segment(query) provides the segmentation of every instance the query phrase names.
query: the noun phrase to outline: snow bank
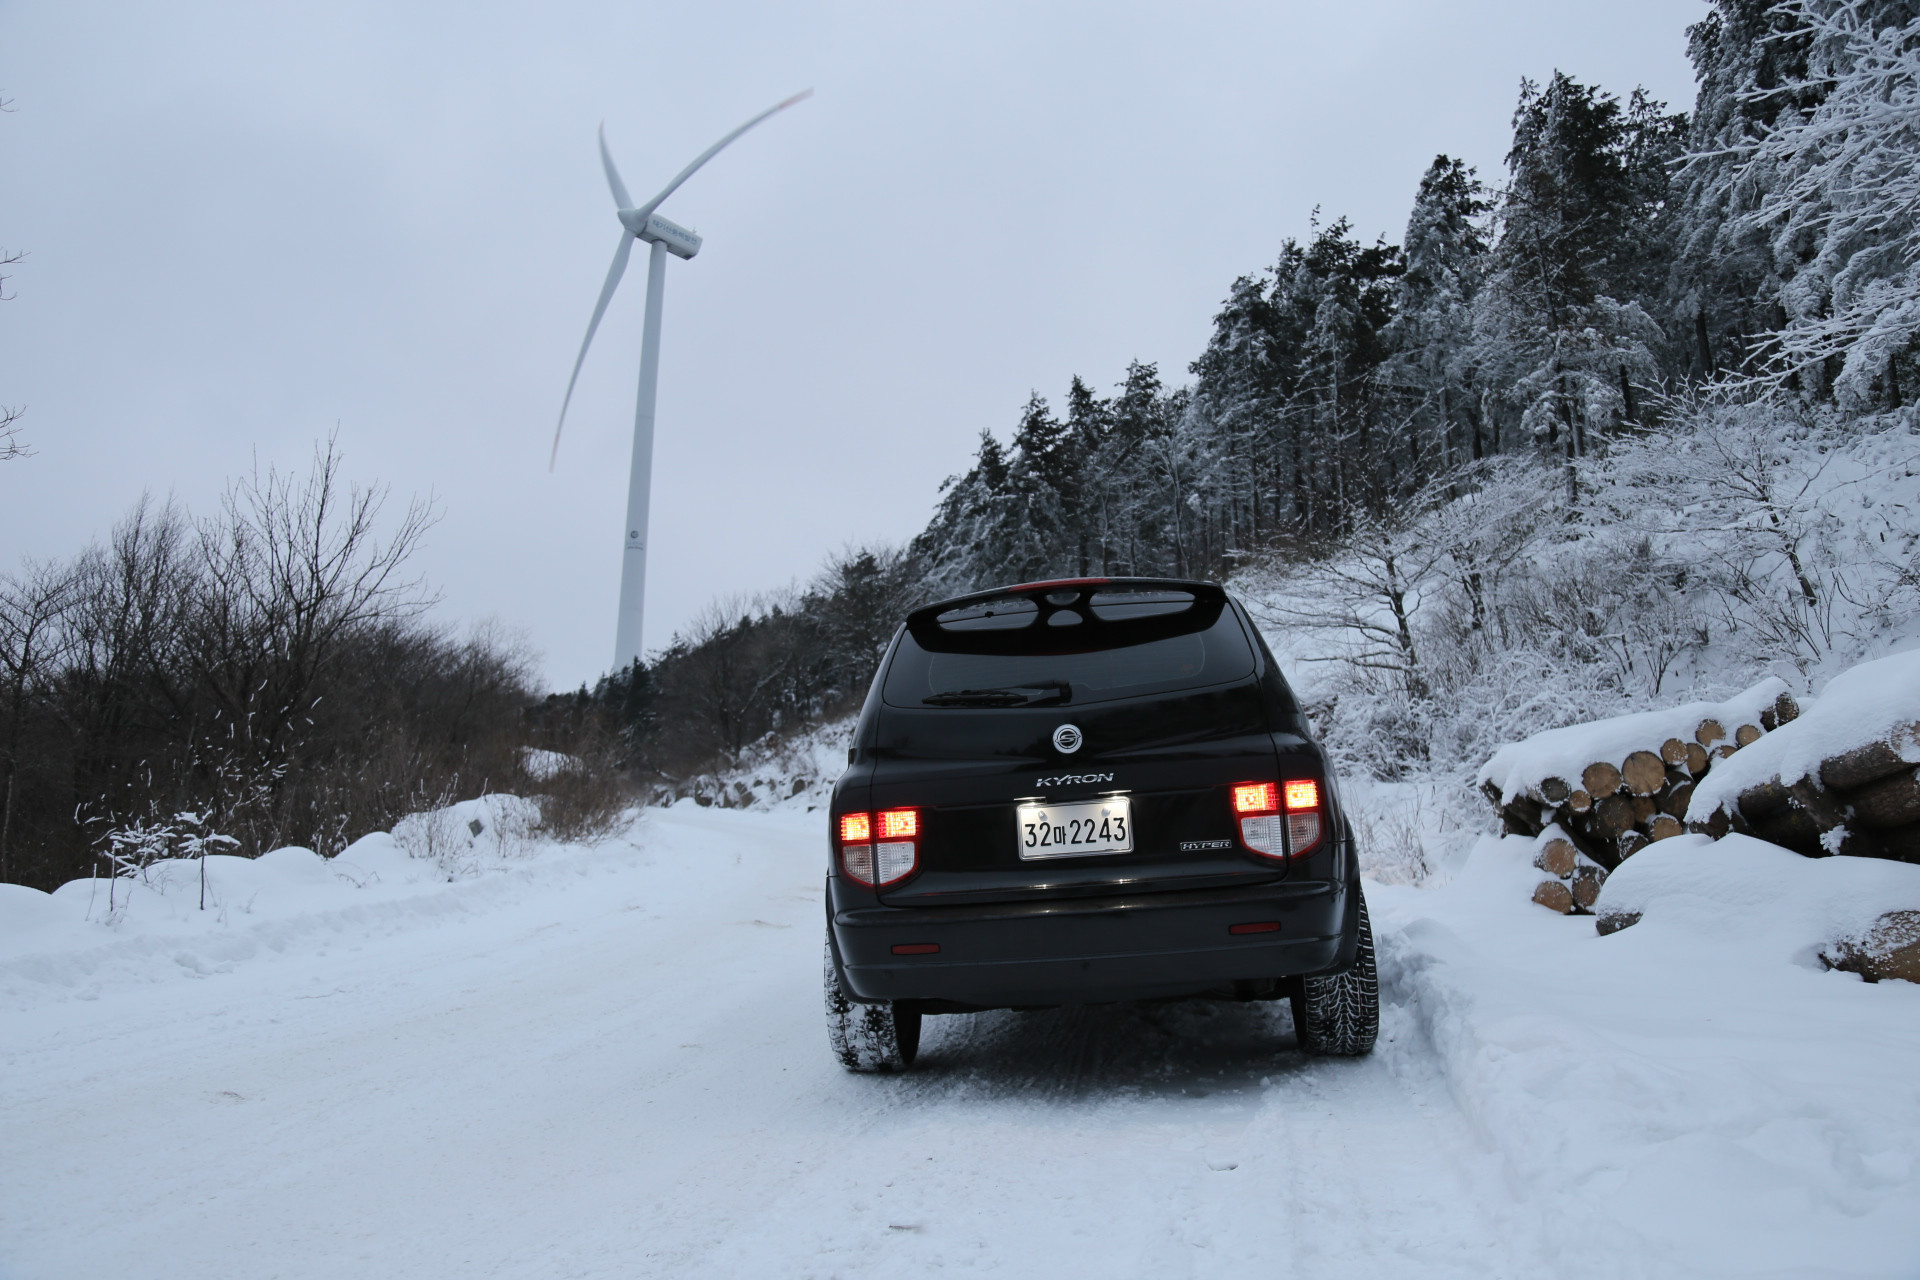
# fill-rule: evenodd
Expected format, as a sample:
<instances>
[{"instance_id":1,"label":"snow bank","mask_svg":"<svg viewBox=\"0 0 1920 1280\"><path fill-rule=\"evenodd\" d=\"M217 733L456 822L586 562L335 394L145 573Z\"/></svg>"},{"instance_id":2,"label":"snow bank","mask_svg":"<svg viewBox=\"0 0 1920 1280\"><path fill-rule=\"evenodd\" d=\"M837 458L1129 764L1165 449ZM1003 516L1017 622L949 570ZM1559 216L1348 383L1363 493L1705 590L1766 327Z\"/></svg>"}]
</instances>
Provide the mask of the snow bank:
<instances>
[{"instance_id":1,"label":"snow bank","mask_svg":"<svg viewBox=\"0 0 1920 1280\"><path fill-rule=\"evenodd\" d=\"M488 900L510 890L492 886L499 873L576 860L585 852L526 835L534 805L513 796L490 796L401 820L395 834L375 833L358 840L331 860L305 848L282 848L252 859L224 855L156 861L136 877L80 879L47 893L17 885L0 885L0 995L13 1004L53 987L84 996L109 974L136 979L223 972L263 951L280 951L301 937L385 932L419 919L462 914L469 900Z\"/></svg>"},{"instance_id":2,"label":"snow bank","mask_svg":"<svg viewBox=\"0 0 1920 1280\"><path fill-rule=\"evenodd\" d=\"M1802 716L1717 764L1694 791L1687 815L1690 821L1706 821L1719 808L1731 809L1739 794L1757 785L1777 780L1789 785L1807 776L1817 776L1821 762L1875 740L1886 741L1905 757L1920 765L1920 746L1896 731L1920 720L1920 649L1861 664L1834 677Z\"/></svg>"},{"instance_id":3,"label":"snow bank","mask_svg":"<svg viewBox=\"0 0 1920 1280\"><path fill-rule=\"evenodd\" d=\"M1910 1065L1920 1058L1920 987L1896 981L1874 985L1819 965L1817 945L1885 910L1920 901L1920 868L1865 859L1809 860L1755 841L1681 836L1641 851L1607 881L1602 902L1644 912L1642 923L1602 938L1586 920L1545 913L1526 901L1532 839L1483 838L1452 883L1435 889L1371 886L1386 999L1412 1014L1436 1052L1452 1093L1506 1168L1506 1181L1540 1213L1564 1251L1549 1271L1556 1276L1911 1277L1920 1258L1919 1096Z\"/></svg>"},{"instance_id":4,"label":"snow bank","mask_svg":"<svg viewBox=\"0 0 1920 1280\"><path fill-rule=\"evenodd\" d=\"M1674 931L1724 952L1745 954L1756 967L1785 960L1804 966L1824 968L1819 956L1831 947L1863 939L1880 916L1895 910L1920 909L1920 866L1871 858L1841 856L1813 859L1750 837L1730 835L1716 842L1703 835L1686 835L1656 844L1622 865L1605 883L1595 909L1603 923L1613 918L1637 918L1659 931Z\"/></svg>"},{"instance_id":5,"label":"snow bank","mask_svg":"<svg viewBox=\"0 0 1920 1280\"><path fill-rule=\"evenodd\" d=\"M1724 702L1699 702L1567 726L1538 733L1522 741L1501 747L1481 768L1475 783L1484 788L1489 782L1500 790L1502 806L1537 787L1544 778L1559 777L1578 787L1581 773L1588 765L1602 761L1618 766L1634 751L1658 750L1663 742L1675 737L1691 742L1700 723L1710 718L1722 723L1730 741L1737 725L1760 725L1761 715L1789 690L1784 681L1770 677ZM1715 777L1727 762L1716 762L1710 775Z\"/></svg>"}]
</instances>

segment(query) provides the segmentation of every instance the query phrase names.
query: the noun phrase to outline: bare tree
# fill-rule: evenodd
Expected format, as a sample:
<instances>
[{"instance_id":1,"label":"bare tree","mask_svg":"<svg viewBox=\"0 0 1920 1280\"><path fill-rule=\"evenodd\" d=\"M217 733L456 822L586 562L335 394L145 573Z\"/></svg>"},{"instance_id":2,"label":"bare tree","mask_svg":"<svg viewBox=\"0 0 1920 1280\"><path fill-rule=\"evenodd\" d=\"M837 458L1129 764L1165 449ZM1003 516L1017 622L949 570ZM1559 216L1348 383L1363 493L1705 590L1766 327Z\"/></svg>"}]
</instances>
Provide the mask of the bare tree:
<instances>
[{"instance_id":1,"label":"bare tree","mask_svg":"<svg viewBox=\"0 0 1920 1280\"><path fill-rule=\"evenodd\" d=\"M416 617L433 603L418 579L406 576L404 567L435 518L429 502L413 501L391 533L381 537L378 522L388 491L342 485L337 445L331 437L317 452L304 480L270 469L239 481L225 494L222 518L200 523L197 554L206 585L196 611L195 651L188 656L197 678L248 754L261 762L287 747L289 736L312 711L317 683L342 657L344 640L364 628L388 620Z\"/></svg>"},{"instance_id":2,"label":"bare tree","mask_svg":"<svg viewBox=\"0 0 1920 1280\"><path fill-rule=\"evenodd\" d=\"M0 462L30 455L32 451L19 437L19 421L24 413L24 406L0 405ZM25 255L19 251L9 252L0 248L0 267L9 266L20 262ZM0 301L11 300L13 295L7 294L4 287L7 276L0 274ZM0 110L4 110L6 105L4 100L0 100Z\"/></svg>"},{"instance_id":3,"label":"bare tree","mask_svg":"<svg viewBox=\"0 0 1920 1280\"><path fill-rule=\"evenodd\" d=\"M30 566L21 579L0 579L0 680L4 680L6 738L0 745L0 883L11 880L11 847L16 792L27 720L27 702L49 681L58 666L59 650L64 638L60 624L74 597L78 577L66 566Z\"/></svg>"}]
</instances>

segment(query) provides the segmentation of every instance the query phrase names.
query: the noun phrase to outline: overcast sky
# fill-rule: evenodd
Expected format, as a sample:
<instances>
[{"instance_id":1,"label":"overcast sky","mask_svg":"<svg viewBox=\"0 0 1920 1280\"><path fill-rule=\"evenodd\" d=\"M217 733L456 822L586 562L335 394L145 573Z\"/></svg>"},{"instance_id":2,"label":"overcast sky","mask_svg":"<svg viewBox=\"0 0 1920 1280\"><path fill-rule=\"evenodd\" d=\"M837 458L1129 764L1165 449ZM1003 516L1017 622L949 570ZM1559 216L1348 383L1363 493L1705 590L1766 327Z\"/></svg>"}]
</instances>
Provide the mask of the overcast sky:
<instances>
[{"instance_id":1,"label":"overcast sky","mask_svg":"<svg viewBox=\"0 0 1920 1280\"><path fill-rule=\"evenodd\" d=\"M23 404L34 457L0 465L0 565L70 554L107 531L144 490L210 512L228 478L255 464L297 468L336 429L350 476L436 499L443 514L419 561L457 624L493 617L525 633L555 686L592 678L610 663L646 263L638 253L587 361L554 474L546 456L567 373L620 231L593 144L599 122L637 198L747 116L806 86L817 96L749 133L661 209L707 238L694 262L669 261L659 406L646 643L660 647L711 599L804 580L835 547L912 536L984 427L1006 436L1031 389L1059 401L1072 374L1109 388L1136 357L1181 382L1232 279L1273 262L1284 238L1307 236L1314 207L1397 241L1421 170L1441 150L1498 177L1518 82L1561 70L1623 94L1639 83L1683 110L1693 97L1683 29L1707 10L1702 0L1272 0L1268 3L445 3L8 0L0 9L0 247L26 250L0 307L0 403Z\"/></svg>"}]
</instances>

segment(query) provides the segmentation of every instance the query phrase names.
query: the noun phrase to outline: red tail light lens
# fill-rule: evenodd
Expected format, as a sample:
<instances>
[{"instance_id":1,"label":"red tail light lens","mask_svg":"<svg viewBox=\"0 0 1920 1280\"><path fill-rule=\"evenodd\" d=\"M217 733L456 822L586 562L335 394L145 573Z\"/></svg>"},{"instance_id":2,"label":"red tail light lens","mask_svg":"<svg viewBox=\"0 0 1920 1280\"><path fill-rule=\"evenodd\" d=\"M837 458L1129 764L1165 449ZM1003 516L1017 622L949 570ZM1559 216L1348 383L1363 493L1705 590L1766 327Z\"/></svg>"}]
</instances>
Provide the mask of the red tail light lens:
<instances>
[{"instance_id":1,"label":"red tail light lens","mask_svg":"<svg viewBox=\"0 0 1920 1280\"><path fill-rule=\"evenodd\" d=\"M912 808L884 810L877 814L877 842L875 846L875 865L878 886L883 886L903 880L917 869L917 847L919 831L919 811Z\"/></svg>"},{"instance_id":2,"label":"red tail light lens","mask_svg":"<svg viewBox=\"0 0 1920 1280\"><path fill-rule=\"evenodd\" d=\"M1315 779L1237 784L1232 789L1232 804L1244 847L1263 856L1278 859L1302 856L1319 844L1323 833L1319 784Z\"/></svg>"},{"instance_id":3,"label":"red tail light lens","mask_svg":"<svg viewBox=\"0 0 1920 1280\"><path fill-rule=\"evenodd\" d=\"M1261 814L1277 812L1279 808L1277 784L1270 782L1238 784L1233 789L1233 800L1236 814Z\"/></svg>"},{"instance_id":4,"label":"red tail light lens","mask_svg":"<svg viewBox=\"0 0 1920 1280\"><path fill-rule=\"evenodd\" d=\"M916 839L918 834L918 811L914 809L898 809L879 812L879 838L883 840L904 839Z\"/></svg>"},{"instance_id":5,"label":"red tail light lens","mask_svg":"<svg viewBox=\"0 0 1920 1280\"><path fill-rule=\"evenodd\" d=\"M1320 789L1317 781L1310 779L1287 781L1283 786L1285 805L1287 812L1287 845L1290 856L1298 857L1308 853L1320 843L1324 832L1324 826L1320 803Z\"/></svg>"},{"instance_id":6,"label":"red tail light lens","mask_svg":"<svg viewBox=\"0 0 1920 1280\"><path fill-rule=\"evenodd\" d=\"M906 878L917 869L917 847L920 824L918 810L913 808L883 810L876 814L863 812L842 815L838 828L842 869L849 878L866 887L883 887Z\"/></svg>"}]
</instances>

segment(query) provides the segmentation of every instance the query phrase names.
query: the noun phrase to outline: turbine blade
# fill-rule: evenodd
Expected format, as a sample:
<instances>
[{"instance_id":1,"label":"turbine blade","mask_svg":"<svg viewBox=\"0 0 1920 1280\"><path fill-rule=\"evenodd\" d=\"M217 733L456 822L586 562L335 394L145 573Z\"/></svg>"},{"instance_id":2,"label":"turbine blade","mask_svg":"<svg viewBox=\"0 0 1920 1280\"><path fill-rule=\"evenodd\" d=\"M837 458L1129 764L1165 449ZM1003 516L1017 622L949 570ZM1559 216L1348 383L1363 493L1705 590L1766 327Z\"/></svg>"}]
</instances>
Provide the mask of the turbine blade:
<instances>
[{"instance_id":1,"label":"turbine blade","mask_svg":"<svg viewBox=\"0 0 1920 1280\"><path fill-rule=\"evenodd\" d=\"M550 457L550 473L554 468L566 411L587 351L627 265L635 238L629 231L623 233L591 318L571 376L557 424Z\"/></svg>"},{"instance_id":2,"label":"turbine blade","mask_svg":"<svg viewBox=\"0 0 1920 1280\"><path fill-rule=\"evenodd\" d=\"M649 214L693 174L719 152L743 134L769 117L810 97L814 91L810 88L794 95L757 115L725 136L705 151L683 170L647 204L640 207L641 216Z\"/></svg>"},{"instance_id":3,"label":"turbine blade","mask_svg":"<svg viewBox=\"0 0 1920 1280\"><path fill-rule=\"evenodd\" d=\"M604 123L599 128L599 149L606 175L618 208L623 210L633 207L630 198L609 151L605 140Z\"/></svg>"}]
</instances>

